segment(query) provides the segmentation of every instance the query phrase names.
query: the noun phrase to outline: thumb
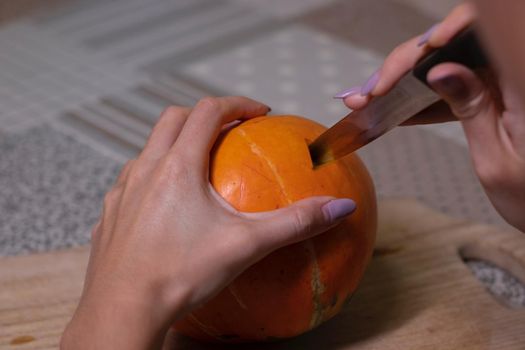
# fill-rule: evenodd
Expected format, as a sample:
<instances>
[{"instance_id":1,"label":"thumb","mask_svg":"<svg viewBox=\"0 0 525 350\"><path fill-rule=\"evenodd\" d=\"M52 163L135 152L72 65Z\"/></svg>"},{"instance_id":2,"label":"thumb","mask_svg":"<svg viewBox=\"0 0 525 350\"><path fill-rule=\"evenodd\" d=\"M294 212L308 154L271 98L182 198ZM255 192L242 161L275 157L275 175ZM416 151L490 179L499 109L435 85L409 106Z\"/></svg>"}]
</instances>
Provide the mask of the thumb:
<instances>
[{"instance_id":1,"label":"thumb","mask_svg":"<svg viewBox=\"0 0 525 350\"><path fill-rule=\"evenodd\" d=\"M475 163L485 162L491 159L496 159L500 153L502 144L500 139L499 120L500 111L489 87L471 70L461 65L453 63L445 63L435 67L428 73L427 80L429 84L448 104L453 113L461 122Z\"/></svg>"},{"instance_id":2,"label":"thumb","mask_svg":"<svg viewBox=\"0 0 525 350\"><path fill-rule=\"evenodd\" d=\"M304 240L327 230L341 221L356 209L356 205L354 201L350 199L338 199L331 197L312 197L297 202L285 208L269 212L253 213L248 215L253 219L255 219L257 227L255 231L258 235L263 246L268 250L274 250L284 246Z\"/></svg>"}]
</instances>

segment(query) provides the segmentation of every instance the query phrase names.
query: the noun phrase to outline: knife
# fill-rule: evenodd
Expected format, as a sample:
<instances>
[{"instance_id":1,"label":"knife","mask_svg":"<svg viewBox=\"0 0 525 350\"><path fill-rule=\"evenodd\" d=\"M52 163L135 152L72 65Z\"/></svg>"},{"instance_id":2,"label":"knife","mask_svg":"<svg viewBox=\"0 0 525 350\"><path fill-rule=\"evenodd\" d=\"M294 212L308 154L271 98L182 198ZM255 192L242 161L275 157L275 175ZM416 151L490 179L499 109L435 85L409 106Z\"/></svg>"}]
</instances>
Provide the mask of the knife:
<instances>
[{"instance_id":1,"label":"knife","mask_svg":"<svg viewBox=\"0 0 525 350\"><path fill-rule=\"evenodd\" d=\"M432 51L417 63L413 70L407 73L387 95L374 97L365 108L352 112L322 134L308 146L312 162L315 167L340 158L362 147L410 118L440 100L439 96L430 88L426 79L428 72L436 65L447 62L455 62L474 70L488 67L488 60L472 27L468 27L457 35L446 45Z\"/></svg>"}]
</instances>

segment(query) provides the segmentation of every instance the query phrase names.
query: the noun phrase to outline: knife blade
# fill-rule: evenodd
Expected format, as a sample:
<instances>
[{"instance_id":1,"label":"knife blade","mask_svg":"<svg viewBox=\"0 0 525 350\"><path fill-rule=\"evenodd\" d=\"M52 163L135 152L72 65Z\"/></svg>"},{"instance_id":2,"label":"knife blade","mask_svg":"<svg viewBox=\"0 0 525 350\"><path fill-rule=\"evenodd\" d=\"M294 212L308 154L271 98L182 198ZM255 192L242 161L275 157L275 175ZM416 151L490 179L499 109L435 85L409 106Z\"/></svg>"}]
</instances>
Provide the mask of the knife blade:
<instances>
[{"instance_id":1,"label":"knife blade","mask_svg":"<svg viewBox=\"0 0 525 350\"><path fill-rule=\"evenodd\" d=\"M477 38L473 28L469 27L452 39L447 45L431 52L418 62L413 70L404 75L391 91L387 95L374 97L365 108L350 113L308 145L312 162L315 167L340 158L359 149L415 115L441 99L428 85L426 78L428 72L436 65L447 62L454 62L462 64L474 70L488 67L488 60Z\"/></svg>"}]
</instances>

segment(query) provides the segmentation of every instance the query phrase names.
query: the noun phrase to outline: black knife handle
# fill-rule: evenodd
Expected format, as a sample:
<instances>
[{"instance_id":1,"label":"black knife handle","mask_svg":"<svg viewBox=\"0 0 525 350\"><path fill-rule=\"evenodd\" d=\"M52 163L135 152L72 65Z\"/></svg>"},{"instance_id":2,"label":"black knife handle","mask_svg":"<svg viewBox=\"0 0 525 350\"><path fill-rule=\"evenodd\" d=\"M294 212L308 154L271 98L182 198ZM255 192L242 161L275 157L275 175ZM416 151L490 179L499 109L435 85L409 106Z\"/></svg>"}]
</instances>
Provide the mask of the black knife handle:
<instances>
[{"instance_id":1,"label":"black knife handle","mask_svg":"<svg viewBox=\"0 0 525 350\"><path fill-rule=\"evenodd\" d=\"M486 68L489 64L488 58L481 46L473 27L468 27L459 34L454 37L451 41L444 46L436 49L431 52L417 63L413 70L414 76L424 83L428 85L427 80L427 74L433 67L441 63L452 62L461 64L471 69L475 70L481 68Z\"/></svg>"}]
</instances>

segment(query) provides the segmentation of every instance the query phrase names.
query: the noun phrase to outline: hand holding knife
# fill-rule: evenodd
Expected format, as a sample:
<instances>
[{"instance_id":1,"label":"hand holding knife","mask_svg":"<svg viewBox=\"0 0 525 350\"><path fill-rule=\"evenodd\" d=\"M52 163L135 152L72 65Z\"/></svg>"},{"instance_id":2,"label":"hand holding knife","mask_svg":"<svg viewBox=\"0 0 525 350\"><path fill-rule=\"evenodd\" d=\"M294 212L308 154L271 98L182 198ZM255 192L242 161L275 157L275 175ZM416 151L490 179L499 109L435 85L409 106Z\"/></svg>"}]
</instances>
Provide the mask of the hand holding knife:
<instances>
[{"instance_id":1,"label":"hand holding knife","mask_svg":"<svg viewBox=\"0 0 525 350\"><path fill-rule=\"evenodd\" d=\"M439 101L440 97L428 86L426 79L428 72L436 65L448 62L455 62L474 70L488 67L488 60L481 47L473 28L469 27L461 32L446 45L431 52L418 62L412 71L408 72L386 96L375 96L366 107L352 112L321 135L309 145L310 154L315 167L344 156L356 150L374 140L393 128L401 124L426 108Z\"/></svg>"}]
</instances>

